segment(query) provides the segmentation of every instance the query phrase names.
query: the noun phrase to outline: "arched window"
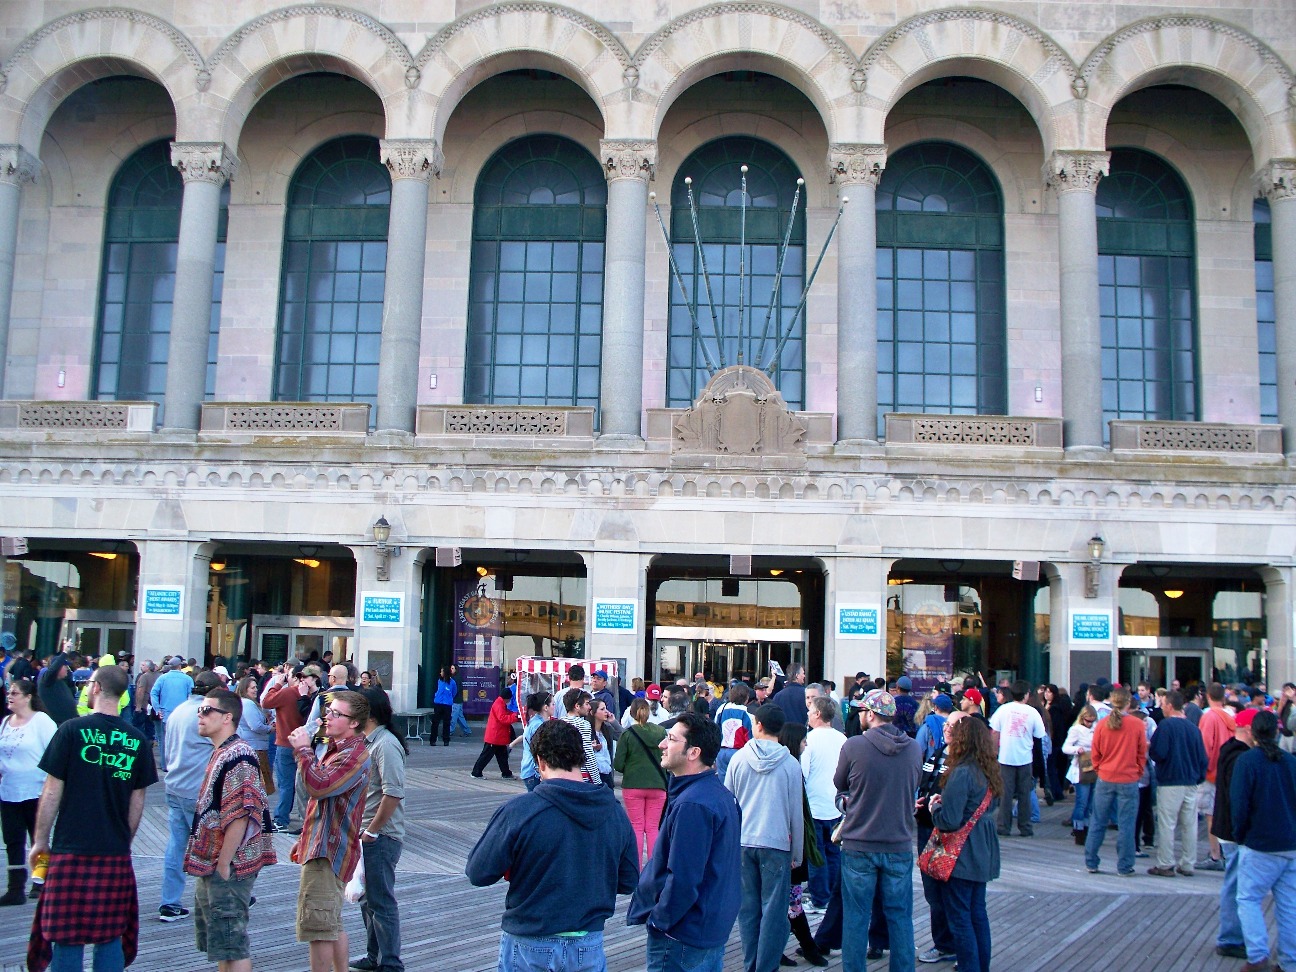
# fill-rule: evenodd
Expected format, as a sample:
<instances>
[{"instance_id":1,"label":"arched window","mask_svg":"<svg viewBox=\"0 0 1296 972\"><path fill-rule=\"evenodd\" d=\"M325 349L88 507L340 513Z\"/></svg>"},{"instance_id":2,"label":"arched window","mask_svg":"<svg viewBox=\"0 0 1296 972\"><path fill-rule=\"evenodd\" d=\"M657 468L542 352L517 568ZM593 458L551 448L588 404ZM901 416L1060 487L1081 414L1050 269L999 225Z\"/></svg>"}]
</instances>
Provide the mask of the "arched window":
<instances>
[{"instance_id":1,"label":"arched window","mask_svg":"<svg viewBox=\"0 0 1296 972\"><path fill-rule=\"evenodd\" d=\"M688 157L678 170L671 197L671 244L688 293L687 304L675 280L670 281L671 302L668 350L667 407L687 407L695 401L711 375L707 354L717 367L743 363L765 367L783 342L772 378L792 410L804 408L804 312L792 322L805 282L805 193L795 217L779 289L769 312L779 267L780 249L789 224L799 172L788 157L768 143L748 137L729 137L707 143ZM698 211L698 226L709 289L699 261L685 178L691 178ZM741 255L741 165L747 165L746 254Z\"/></svg>"},{"instance_id":2,"label":"arched window","mask_svg":"<svg viewBox=\"0 0 1296 972\"><path fill-rule=\"evenodd\" d=\"M1097 188L1098 237L1104 429L1111 419L1154 420L1193 420L1197 416L1196 383L1193 215L1191 202L1183 180L1161 159L1137 149L1113 149L1109 174Z\"/></svg>"},{"instance_id":3,"label":"arched window","mask_svg":"<svg viewBox=\"0 0 1296 972\"><path fill-rule=\"evenodd\" d=\"M931 142L907 146L889 158L877 191L878 435L884 434L884 414L889 411L958 414L1000 414L1006 410L1006 372L1002 196L996 178L982 161L960 146Z\"/></svg>"},{"instance_id":4,"label":"arched window","mask_svg":"<svg viewBox=\"0 0 1296 972\"><path fill-rule=\"evenodd\" d=\"M1278 423L1276 360L1276 313L1275 308L1272 233L1269 202L1259 198L1253 206L1256 292L1259 362L1260 417L1262 423L1273 424Z\"/></svg>"},{"instance_id":5,"label":"arched window","mask_svg":"<svg viewBox=\"0 0 1296 972\"><path fill-rule=\"evenodd\" d=\"M498 151L480 172L475 192L466 365L465 401L472 403L598 406L607 184L596 158L571 140L553 135L536 135L515 140Z\"/></svg>"},{"instance_id":6,"label":"arched window","mask_svg":"<svg viewBox=\"0 0 1296 972\"><path fill-rule=\"evenodd\" d=\"M376 402L391 186L389 174L380 162L378 141L372 137L350 136L325 143L305 158L294 174L289 189L284 247L281 307L276 373L276 399L286 401Z\"/></svg>"},{"instance_id":7,"label":"arched window","mask_svg":"<svg viewBox=\"0 0 1296 972\"><path fill-rule=\"evenodd\" d=\"M183 181L171 162L169 141L161 140L139 149L122 164L110 188L107 207L102 282L98 315L92 396L100 400L151 400L164 404ZM222 192L216 249L205 395L213 395L229 194L228 182Z\"/></svg>"}]
</instances>

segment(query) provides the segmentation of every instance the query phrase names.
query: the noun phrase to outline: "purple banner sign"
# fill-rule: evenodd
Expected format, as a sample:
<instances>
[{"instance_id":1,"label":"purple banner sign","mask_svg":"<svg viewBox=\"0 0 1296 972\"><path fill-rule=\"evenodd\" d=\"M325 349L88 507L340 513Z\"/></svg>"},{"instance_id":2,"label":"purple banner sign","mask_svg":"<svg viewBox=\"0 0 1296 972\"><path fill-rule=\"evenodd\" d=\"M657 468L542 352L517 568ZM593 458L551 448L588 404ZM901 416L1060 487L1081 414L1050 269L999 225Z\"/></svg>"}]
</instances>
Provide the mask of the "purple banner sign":
<instances>
[{"instance_id":1,"label":"purple banner sign","mask_svg":"<svg viewBox=\"0 0 1296 972\"><path fill-rule=\"evenodd\" d=\"M486 715L498 694L502 658L498 640L501 634L501 618L498 602L487 594L488 583L476 580L462 580L455 583L455 631L453 655L464 695L464 710L467 715L479 716Z\"/></svg>"}]
</instances>

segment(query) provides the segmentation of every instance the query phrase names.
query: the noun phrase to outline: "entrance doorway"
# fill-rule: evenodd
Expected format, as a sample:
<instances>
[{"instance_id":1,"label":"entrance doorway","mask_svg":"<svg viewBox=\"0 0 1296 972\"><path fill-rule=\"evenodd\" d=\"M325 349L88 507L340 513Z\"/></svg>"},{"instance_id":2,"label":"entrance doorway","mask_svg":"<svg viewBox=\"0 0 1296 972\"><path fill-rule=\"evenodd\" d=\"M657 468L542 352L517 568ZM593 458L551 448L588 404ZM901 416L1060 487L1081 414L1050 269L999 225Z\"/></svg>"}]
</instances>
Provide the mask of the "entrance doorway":
<instances>
[{"instance_id":1,"label":"entrance doorway","mask_svg":"<svg viewBox=\"0 0 1296 972\"><path fill-rule=\"evenodd\" d=\"M651 673L652 680L663 686L683 677L690 681L698 673L714 684L725 685L735 679L751 684L770 673L770 661L776 661L785 672L791 663L806 664L807 631L796 632L796 640L787 640L790 633L781 631L753 631L751 640L728 640L734 633L717 630L658 627L654 630L655 660Z\"/></svg>"},{"instance_id":2,"label":"entrance doorway","mask_svg":"<svg viewBox=\"0 0 1296 972\"><path fill-rule=\"evenodd\" d=\"M1124 685L1134 685L1143 680L1153 687L1171 687L1176 680L1181 687L1206 681L1212 649L1211 638L1179 637L1120 636L1118 640L1119 657L1118 666L1119 681Z\"/></svg>"},{"instance_id":3,"label":"entrance doorway","mask_svg":"<svg viewBox=\"0 0 1296 972\"><path fill-rule=\"evenodd\" d=\"M133 654L133 644L135 629L134 612L82 609L67 609L64 613L64 625L61 641L72 641L77 651L88 657L97 659L108 653L116 655L120 653Z\"/></svg>"}]
</instances>

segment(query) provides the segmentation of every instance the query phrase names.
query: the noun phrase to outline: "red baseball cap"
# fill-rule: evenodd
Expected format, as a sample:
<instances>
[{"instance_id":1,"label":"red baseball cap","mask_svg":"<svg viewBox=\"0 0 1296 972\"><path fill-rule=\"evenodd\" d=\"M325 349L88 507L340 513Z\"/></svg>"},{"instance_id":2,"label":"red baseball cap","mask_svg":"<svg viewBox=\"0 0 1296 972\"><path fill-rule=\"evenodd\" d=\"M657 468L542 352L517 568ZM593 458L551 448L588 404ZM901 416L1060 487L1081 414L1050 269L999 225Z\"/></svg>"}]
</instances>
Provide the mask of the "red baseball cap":
<instances>
[{"instance_id":1,"label":"red baseball cap","mask_svg":"<svg viewBox=\"0 0 1296 972\"><path fill-rule=\"evenodd\" d=\"M979 705L982 703L983 699L982 695L978 689L974 688L970 688L964 691L964 698L970 700Z\"/></svg>"},{"instance_id":2,"label":"red baseball cap","mask_svg":"<svg viewBox=\"0 0 1296 972\"><path fill-rule=\"evenodd\" d=\"M662 695L662 691L659 685L652 683L647 686L645 690L645 698L650 701L659 701Z\"/></svg>"},{"instance_id":3,"label":"red baseball cap","mask_svg":"<svg viewBox=\"0 0 1296 972\"><path fill-rule=\"evenodd\" d=\"M1250 727L1260 710L1252 708L1247 708L1239 712L1235 718L1235 725L1243 727Z\"/></svg>"}]
</instances>

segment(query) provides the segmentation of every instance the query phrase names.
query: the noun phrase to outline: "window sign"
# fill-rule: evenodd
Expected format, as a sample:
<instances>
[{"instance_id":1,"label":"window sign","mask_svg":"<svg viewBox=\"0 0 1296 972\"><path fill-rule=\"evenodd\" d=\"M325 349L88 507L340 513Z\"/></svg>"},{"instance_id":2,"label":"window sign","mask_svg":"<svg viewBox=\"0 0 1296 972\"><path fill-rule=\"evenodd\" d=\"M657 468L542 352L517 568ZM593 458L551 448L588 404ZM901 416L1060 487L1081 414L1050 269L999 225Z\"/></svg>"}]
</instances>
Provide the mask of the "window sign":
<instances>
[{"instance_id":1,"label":"window sign","mask_svg":"<svg viewBox=\"0 0 1296 972\"><path fill-rule=\"evenodd\" d=\"M593 616L592 633L633 634L637 629L637 612L638 602L634 599L593 599Z\"/></svg>"},{"instance_id":2,"label":"window sign","mask_svg":"<svg viewBox=\"0 0 1296 972\"><path fill-rule=\"evenodd\" d=\"M1073 610L1071 614L1070 637L1071 642L1088 643L1110 643L1113 639L1112 629L1113 621L1112 611L1107 610Z\"/></svg>"},{"instance_id":3,"label":"window sign","mask_svg":"<svg viewBox=\"0 0 1296 972\"><path fill-rule=\"evenodd\" d=\"M838 639L879 639L881 635L881 626L880 622L881 608L878 603L871 604L838 604L837 609L837 624L836 633Z\"/></svg>"},{"instance_id":4,"label":"window sign","mask_svg":"<svg viewBox=\"0 0 1296 972\"><path fill-rule=\"evenodd\" d=\"M184 590L183 586L167 585L146 585L140 587L139 614L140 619L152 619L179 620L183 618Z\"/></svg>"},{"instance_id":5,"label":"window sign","mask_svg":"<svg viewBox=\"0 0 1296 972\"><path fill-rule=\"evenodd\" d=\"M360 626L383 627L400 627L403 623L403 605L404 597L403 593L363 592L361 596L361 608L359 622Z\"/></svg>"}]
</instances>

